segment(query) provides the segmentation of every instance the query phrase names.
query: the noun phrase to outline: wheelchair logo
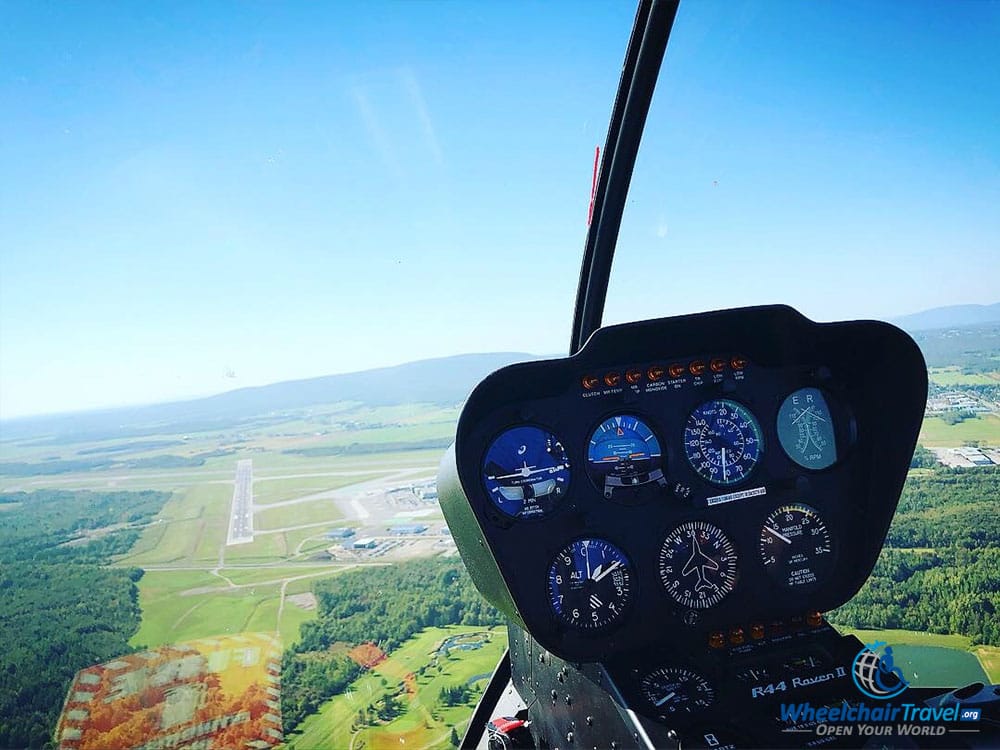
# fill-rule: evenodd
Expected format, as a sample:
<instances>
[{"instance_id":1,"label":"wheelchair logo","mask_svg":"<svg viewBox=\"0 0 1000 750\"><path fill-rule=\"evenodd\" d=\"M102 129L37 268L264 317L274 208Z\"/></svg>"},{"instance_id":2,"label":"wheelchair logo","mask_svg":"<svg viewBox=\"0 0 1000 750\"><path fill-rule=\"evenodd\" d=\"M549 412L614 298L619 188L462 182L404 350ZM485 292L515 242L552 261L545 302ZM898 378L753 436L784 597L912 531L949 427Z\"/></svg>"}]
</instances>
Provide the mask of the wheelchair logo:
<instances>
[{"instance_id":1,"label":"wheelchair logo","mask_svg":"<svg viewBox=\"0 0 1000 750\"><path fill-rule=\"evenodd\" d=\"M900 668L894 664L892 647L881 641L871 644L867 644L855 657L852 668L852 678L857 688L868 697L879 700L886 700L900 695L909 685Z\"/></svg>"}]
</instances>

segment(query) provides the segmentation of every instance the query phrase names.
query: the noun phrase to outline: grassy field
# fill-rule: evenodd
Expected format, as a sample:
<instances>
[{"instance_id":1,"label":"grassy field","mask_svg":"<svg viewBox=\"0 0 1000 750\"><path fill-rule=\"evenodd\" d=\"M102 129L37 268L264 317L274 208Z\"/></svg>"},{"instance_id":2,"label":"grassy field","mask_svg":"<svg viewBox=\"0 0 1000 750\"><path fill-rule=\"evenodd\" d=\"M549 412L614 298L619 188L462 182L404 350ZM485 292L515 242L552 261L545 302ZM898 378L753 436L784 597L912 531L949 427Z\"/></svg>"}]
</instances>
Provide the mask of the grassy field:
<instances>
[{"instance_id":1,"label":"grassy field","mask_svg":"<svg viewBox=\"0 0 1000 750\"><path fill-rule=\"evenodd\" d=\"M442 688L472 683L480 692L506 646L506 631L501 628L486 629L463 626L427 629L405 643L384 662L353 683L348 692L325 703L319 712L306 720L297 732L286 737L286 743L294 750L307 750L320 747L348 748L356 733L355 746L363 741L365 747L375 750L391 748L450 748L448 741L452 725L462 735L474 701L465 706L445 707L440 704L439 695ZM380 727L357 727L357 711L389 694L397 692L400 684L410 676L408 688L399 697L407 702L407 711ZM439 645L449 636L474 632L487 632L490 638L481 648L474 650L452 650L447 658L438 652Z\"/></svg>"},{"instance_id":2,"label":"grassy field","mask_svg":"<svg viewBox=\"0 0 1000 750\"><path fill-rule=\"evenodd\" d=\"M321 499L255 512L254 517L254 524L255 530L268 530L323 522L327 522L332 525L343 517L332 499Z\"/></svg>"},{"instance_id":3,"label":"grassy field","mask_svg":"<svg viewBox=\"0 0 1000 750\"><path fill-rule=\"evenodd\" d=\"M254 505L266 505L331 490L377 478L382 474L376 473L353 473L347 476L280 476L272 478L255 472L254 493Z\"/></svg>"},{"instance_id":4,"label":"grassy field","mask_svg":"<svg viewBox=\"0 0 1000 750\"><path fill-rule=\"evenodd\" d=\"M966 374L958 367L930 367L928 371L929 381L944 387L958 385L995 385L1000 384L1000 372L971 373Z\"/></svg>"},{"instance_id":5,"label":"grassy field","mask_svg":"<svg viewBox=\"0 0 1000 750\"><path fill-rule=\"evenodd\" d=\"M978 441L983 444L1000 446L1000 417L993 415L984 416L968 419L953 425L946 424L940 417L925 418L922 425L918 442L926 447L960 447L971 441Z\"/></svg>"},{"instance_id":6,"label":"grassy field","mask_svg":"<svg viewBox=\"0 0 1000 750\"><path fill-rule=\"evenodd\" d=\"M937 687L946 686L961 686L975 681L1000 682L1000 647L972 646L969 637L952 634L938 634L920 631L898 630L877 631L838 627L841 633L852 633L865 643L884 641L893 647L895 659L913 685Z\"/></svg>"},{"instance_id":7,"label":"grassy field","mask_svg":"<svg viewBox=\"0 0 1000 750\"><path fill-rule=\"evenodd\" d=\"M239 579L244 585L238 588L231 588L223 578L204 571L151 571L146 573L139 585L143 619L139 630L131 640L132 645L155 646L213 636L232 635L242 632L274 632L277 628L286 644L297 639L299 625L315 616L314 612L306 610L287 600L279 624L278 619L282 579L305 575L311 577L289 582L285 594L302 593L309 590L314 580L339 574L344 568L328 566L324 568L308 567L265 571L261 570L224 570L220 572L235 583Z\"/></svg>"}]
</instances>

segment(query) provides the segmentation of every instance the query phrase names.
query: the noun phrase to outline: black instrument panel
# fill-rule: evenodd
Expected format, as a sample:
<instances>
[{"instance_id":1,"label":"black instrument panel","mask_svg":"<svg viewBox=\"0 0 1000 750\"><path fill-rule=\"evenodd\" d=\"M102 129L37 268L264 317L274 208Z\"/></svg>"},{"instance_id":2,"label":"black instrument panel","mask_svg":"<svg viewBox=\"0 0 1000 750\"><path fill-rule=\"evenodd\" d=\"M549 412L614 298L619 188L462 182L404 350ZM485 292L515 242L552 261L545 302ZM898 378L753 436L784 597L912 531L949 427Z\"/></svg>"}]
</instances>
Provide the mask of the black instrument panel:
<instances>
[{"instance_id":1,"label":"black instrument panel","mask_svg":"<svg viewBox=\"0 0 1000 750\"><path fill-rule=\"evenodd\" d=\"M473 391L460 418L455 448L458 477L485 544L499 568L517 613L540 644L567 659L594 660L666 641L703 644L712 633L751 632L764 621L832 609L856 594L874 564L908 469L926 398L926 371L918 348L906 334L887 324L874 322L815 324L788 307L774 306L724 311L603 328L574 357L513 365L491 375Z\"/></svg>"}]
</instances>

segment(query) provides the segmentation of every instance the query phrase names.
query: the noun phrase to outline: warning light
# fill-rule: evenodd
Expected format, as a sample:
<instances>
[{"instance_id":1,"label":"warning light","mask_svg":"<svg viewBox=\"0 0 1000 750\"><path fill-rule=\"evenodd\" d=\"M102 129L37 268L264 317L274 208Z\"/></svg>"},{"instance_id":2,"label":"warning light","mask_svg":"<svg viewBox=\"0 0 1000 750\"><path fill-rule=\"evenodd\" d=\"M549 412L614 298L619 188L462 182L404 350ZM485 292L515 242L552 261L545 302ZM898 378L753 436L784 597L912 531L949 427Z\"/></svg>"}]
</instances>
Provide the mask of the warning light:
<instances>
[{"instance_id":1,"label":"warning light","mask_svg":"<svg viewBox=\"0 0 1000 750\"><path fill-rule=\"evenodd\" d=\"M709 646L716 649L724 647L725 643L725 635L721 632L713 632L709 637Z\"/></svg>"},{"instance_id":2,"label":"warning light","mask_svg":"<svg viewBox=\"0 0 1000 750\"><path fill-rule=\"evenodd\" d=\"M737 627L730 630L729 635L729 641L731 645L737 646L743 644L745 639L743 630L741 627Z\"/></svg>"},{"instance_id":3,"label":"warning light","mask_svg":"<svg viewBox=\"0 0 1000 750\"><path fill-rule=\"evenodd\" d=\"M817 627L823 624L823 616L821 612L817 611L812 611L807 614L806 619L807 624L812 627Z\"/></svg>"},{"instance_id":4,"label":"warning light","mask_svg":"<svg viewBox=\"0 0 1000 750\"><path fill-rule=\"evenodd\" d=\"M625 378L626 376L626 381L630 384L636 384L641 380L642 374L641 370L635 369L631 369L626 371Z\"/></svg>"},{"instance_id":5,"label":"warning light","mask_svg":"<svg viewBox=\"0 0 1000 750\"><path fill-rule=\"evenodd\" d=\"M671 378L679 378L685 373L686 369L684 365L678 364L673 364L668 367L668 372Z\"/></svg>"},{"instance_id":6,"label":"warning light","mask_svg":"<svg viewBox=\"0 0 1000 750\"><path fill-rule=\"evenodd\" d=\"M599 385L600 381L596 376L587 375L582 378L582 384L583 388L587 390L591 390Z\"/></svg>"},{"instance_id":7,"label":"warning light","mask_svg":"<svg viewBox=\"0 0 1000 750\"><path fill-rule=\"evenodd\" d=\"M727 364L725 359L717 358L711 360L710 365L710 369L715 373L720 373L724 371Z\"/></svg>"},{"instance_id":8,"label":"warning light","mask_svg":"<svg viewBox=\"0 0 1000 750\"><path fill-rule=\"evenodd\" d=\"M747 365L748 361L744 356L736 355L731 358L730 363L734 370L742 370Z\"/></svg>"},{"instance_id":9,"label":"warning light","mask_svg":"<svg viewBox=\"0 0 1000 750\"><path fill-rule=\"evenodd\" d=\"M647 372L648 377L650 381L657 381L662 379L665 373L665 369L661 366L655 365L649 368Z\"/></svg>"},{"instance_id":10,"label":"warning light","mask_svg":"<svg viewBox=\"0 0 1000 750\"><path fill-rule=\"evenodd\" d=\"M619 373L607 373L604 377L604 383L609 387L614 387L619 385L621 377Z\"/></svg>"},{"instance_id":11,"label":"warning light","mask_svg":"<svg viewBox=\"0 0 1000 750\"><path fill-rule=\"evenodd\" d=\"M759 640L765 637L765 628L763 624L758 623L752 625L751 628L750 635L752 640Z\"/></svg>"},{"instance_id":12,"label":"warning light","mask_svg":"<svg viewBox=\"0 0 1000 750\"><path fill-rule=\"evenodd\" d=\"M690 363L689 370L692 375L699 376L705 372L706 366L704 362L705 361L697 360Z\"/></svg>"}]
</instances>

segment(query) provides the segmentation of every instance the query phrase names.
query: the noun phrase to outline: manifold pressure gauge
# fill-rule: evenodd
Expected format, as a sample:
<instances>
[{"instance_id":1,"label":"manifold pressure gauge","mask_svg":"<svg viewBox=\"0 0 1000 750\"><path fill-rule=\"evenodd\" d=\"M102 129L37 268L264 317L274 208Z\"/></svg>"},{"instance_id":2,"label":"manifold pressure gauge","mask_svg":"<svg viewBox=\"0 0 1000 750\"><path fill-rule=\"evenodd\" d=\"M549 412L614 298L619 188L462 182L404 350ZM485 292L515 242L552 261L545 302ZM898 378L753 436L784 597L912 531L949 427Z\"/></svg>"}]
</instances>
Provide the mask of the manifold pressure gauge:
<instances>
[{"instance_id":1,"label":"manifold pressure gauge","mask_svg":"<svg viewBox=\"0 0 1000 750\"><path fill-rule=\"evenodd\" d=\"M814 508L801 503L794 503L778 507L767 516L760 532L759 543L761 560L770 577L783 588L798 590L811 589L823 583L833 564L833 547L830 533L825 523Z\"/></svg>"}]
</instances>

